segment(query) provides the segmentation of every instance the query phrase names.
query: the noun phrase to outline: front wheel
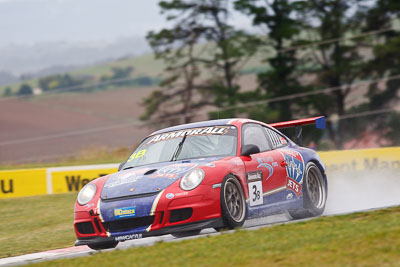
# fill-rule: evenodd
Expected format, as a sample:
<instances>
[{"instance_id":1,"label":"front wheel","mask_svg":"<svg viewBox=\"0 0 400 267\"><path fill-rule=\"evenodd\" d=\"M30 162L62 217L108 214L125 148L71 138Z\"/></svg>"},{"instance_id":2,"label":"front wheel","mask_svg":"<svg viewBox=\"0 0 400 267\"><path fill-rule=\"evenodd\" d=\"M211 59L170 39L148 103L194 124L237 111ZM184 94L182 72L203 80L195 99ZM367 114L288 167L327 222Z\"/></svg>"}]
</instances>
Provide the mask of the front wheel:
<instances>
[{"instance_id":1,"label":"front wheel","mask_svg":"<svg viewBox=\"0 0 400 267\"><path fill-rule=\"evenodd\" d=\"M99 250L115 248L118 244L120 242L115 241L112 241L108 242L100 243L96 244L92 244L88 245L88 247L94 250Z\"/></svg>"},{"instance_id":2,"label":"front wheel","mask_svg":"<svg viewBox=\"0 0 400 267\"><path fill-rule=\"evenodd\" d=\"M231 229L242 226L246 218L246 204L242 187L240 183L237 178L232 175L228 175L224 180L221 187L221 209L223 222L225 227Z\"/></svg>"},{"instance_id":3,"label":"front wheel","mask_svg":"<svg viewBox=\"0 0 400 267\"><path fill-rule=\"evenodd\" d=\"M300 219L310 217L314 217L322 214L325 208L326 201L327 195L327 187L326 182L320 170L315 163L309 162L306 167L305 176L303 184L303 208L299 210L289 211L289 213L293 219Z\"/></svg>"}]
</instances>

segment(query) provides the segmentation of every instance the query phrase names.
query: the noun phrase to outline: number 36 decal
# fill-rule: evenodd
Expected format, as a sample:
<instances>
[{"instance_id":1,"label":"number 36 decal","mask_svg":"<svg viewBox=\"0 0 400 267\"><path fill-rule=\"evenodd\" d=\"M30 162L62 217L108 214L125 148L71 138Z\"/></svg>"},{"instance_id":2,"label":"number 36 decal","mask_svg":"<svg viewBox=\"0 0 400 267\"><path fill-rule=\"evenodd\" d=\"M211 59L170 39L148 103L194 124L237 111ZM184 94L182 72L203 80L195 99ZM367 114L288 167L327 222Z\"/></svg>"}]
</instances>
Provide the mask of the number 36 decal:
<instances>
[{"instance_id":1,"label":"number 36 decal","mask_svg":"<svg viewBox=\"0 0 400 267\"><path fill-rule=\"evenodd\" d=\"M250 206L254 206L263 204L263 197L262 186L262 182L260 181L255 181L257 182L252 182L248 184L249 190Z\"/></svg>"}]
</instances>

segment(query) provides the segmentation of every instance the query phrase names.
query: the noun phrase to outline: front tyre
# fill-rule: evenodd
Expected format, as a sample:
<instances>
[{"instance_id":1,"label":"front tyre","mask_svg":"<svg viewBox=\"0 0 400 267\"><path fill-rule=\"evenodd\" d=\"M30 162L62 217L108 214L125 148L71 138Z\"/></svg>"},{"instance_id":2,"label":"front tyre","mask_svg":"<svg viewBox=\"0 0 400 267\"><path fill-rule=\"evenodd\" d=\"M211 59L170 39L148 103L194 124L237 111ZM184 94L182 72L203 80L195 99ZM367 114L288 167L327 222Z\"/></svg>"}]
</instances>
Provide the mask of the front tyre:
<instances>
[{"instance_id":1,"label":"front tyre","mask_svg":"<svg viewBox=\"0 0 400 267\"><path fill-rule=\"evenodd\" d=\"M120 242L116 241L110 241L108 242L93 244L88 245L88 247L94 250L99 250L115 248L118 244Z\"/></svg>"},{"instance_id":2,"label":"front tyre","mask_svg":"<svg viewBox=\"0 0 400 267\"><path fill-rule=\"evenodd\" d=\"M289 211L289 213L293 219L300 219L310 217L314 217L322 214L325 208L326 201L327 195L327 187L326 182L320 170L316 164L312 162L309 162L306 167L305 176L303 184L303 208L299 210Z\"/></svg>"},{"instance_id":3,"label":"front tyre","mask_svg":"<svg viewBox=\"0 0 400 267\"><path fill-rule=\"evenodd\" d=\"M225 227L231 229L242 226L246 218L246 204L244 195L242 187L240 183L237 178L232 175L228 175L224 180L221 187L221 209L223 222Z\"/></svg>"}]
</instances>

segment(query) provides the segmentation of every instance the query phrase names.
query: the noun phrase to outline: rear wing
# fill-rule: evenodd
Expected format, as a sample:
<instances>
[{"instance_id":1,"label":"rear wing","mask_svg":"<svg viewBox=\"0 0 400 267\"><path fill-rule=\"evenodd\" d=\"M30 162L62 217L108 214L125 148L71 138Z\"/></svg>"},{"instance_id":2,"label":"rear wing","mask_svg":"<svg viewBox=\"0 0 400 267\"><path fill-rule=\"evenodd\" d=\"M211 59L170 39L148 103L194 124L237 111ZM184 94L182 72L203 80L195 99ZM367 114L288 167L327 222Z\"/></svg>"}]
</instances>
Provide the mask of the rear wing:
<instances>
[{"instance_id":1,"label":"rear wing","mask_svg":"<svg viewBox=\"0 0 400 267\"><path fill-rule=\"evenodd\" d=\"M295 133L297 141L297 142L301 147L302 143L302 130L301 126L304 125L311 124L315 124L317 129L325 129L326 124L325 121L325 117L323 116L318 116L320 117L315 117L309 118L290 121L274 123L270 124L269 125L277 129L288 128L294 127L295 129Z\"/></svg>"}]
</instances>

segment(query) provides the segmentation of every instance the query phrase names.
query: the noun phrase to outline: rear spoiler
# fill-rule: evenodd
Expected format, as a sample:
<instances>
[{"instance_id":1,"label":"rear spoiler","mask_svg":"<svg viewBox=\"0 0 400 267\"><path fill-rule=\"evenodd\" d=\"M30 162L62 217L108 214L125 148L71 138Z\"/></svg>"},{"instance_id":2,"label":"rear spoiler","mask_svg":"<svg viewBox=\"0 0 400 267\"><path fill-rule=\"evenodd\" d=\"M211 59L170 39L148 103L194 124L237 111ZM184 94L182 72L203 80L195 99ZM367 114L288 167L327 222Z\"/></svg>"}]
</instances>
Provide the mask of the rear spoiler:
<instances>
[{"instance_id":1,"label":"rear spoiler","mask_svg":"<svg viewBox=\"0 0 400 267\"><path fill-rule=\"evenodd\" d=\"M277 129L288 128L294 127L295 129L295 133L298 145L302 145L302 130L301 126L304 125L311 124L315 124L317 129L325 129L326 124L325 121L325 117L323 116L318 116L320 117L315 117L309 118L290 121L274 123L270 124L269 125Z\"/></svg>"}]
</instances>

